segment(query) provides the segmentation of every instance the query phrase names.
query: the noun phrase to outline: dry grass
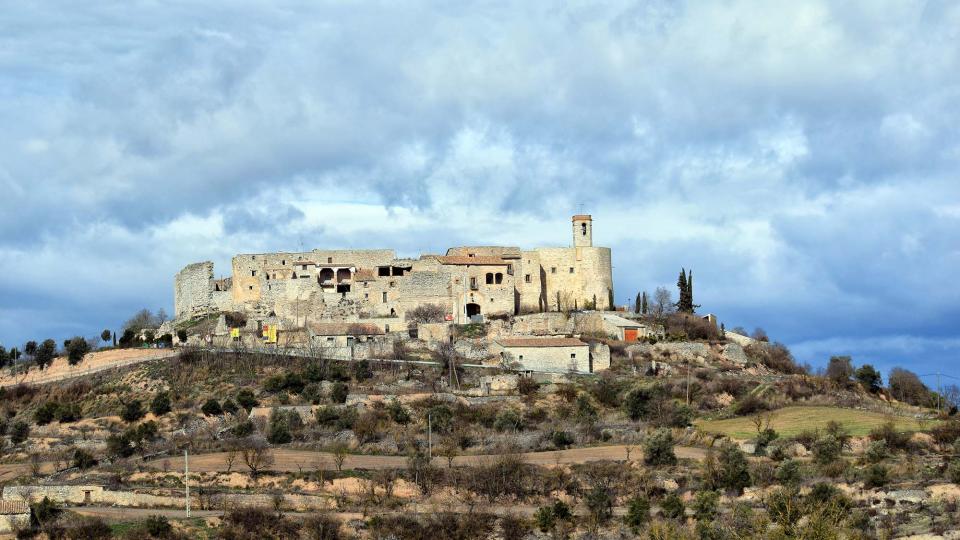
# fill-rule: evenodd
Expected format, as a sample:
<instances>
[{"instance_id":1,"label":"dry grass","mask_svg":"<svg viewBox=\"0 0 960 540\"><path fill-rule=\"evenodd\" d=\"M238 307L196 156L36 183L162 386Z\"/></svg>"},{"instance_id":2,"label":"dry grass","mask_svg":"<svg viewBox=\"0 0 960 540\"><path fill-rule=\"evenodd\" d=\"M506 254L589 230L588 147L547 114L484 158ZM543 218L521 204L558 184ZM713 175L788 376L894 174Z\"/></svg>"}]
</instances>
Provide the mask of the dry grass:
<instances>
[{"instance_id":1,"label":"dry grass","mask_svg":"<svg viewBox=\"0 0 960 540\"><path fill-rule=\"evenodd\" d=\"M765 413L770 416L770 426L782 436L793 436L805 431L825 428L828 422L835 421L840 423L854 436L865 436L874 428L888 421L893 421L898 430L907 431L916 431L928 429L934 425L936 421L894 416L868 411L831 407L814 407L792 406ZM696 422L698 428L707 432L723 434L738 439L748 439L757 435L753 417L738 417L724 420L701 420Z\"/></svg>"}]
</instances>

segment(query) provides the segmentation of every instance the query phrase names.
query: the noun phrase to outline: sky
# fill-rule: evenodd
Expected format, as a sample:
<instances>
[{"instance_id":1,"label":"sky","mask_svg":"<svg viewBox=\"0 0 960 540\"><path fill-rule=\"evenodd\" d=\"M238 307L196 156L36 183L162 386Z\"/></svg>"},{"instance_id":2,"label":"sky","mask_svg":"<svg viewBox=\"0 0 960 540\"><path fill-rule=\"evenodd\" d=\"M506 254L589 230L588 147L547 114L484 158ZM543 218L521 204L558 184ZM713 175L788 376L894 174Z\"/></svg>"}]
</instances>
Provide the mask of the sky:
<instances>
[{"instance_id":1,"label":"sky","mask_svg":"<svg viewBox=\"0 0 960 540\"><path fill-rule=\"evenodd\" d=\"M625 304L639 291L674 285L681 267L694 269L695 301L730 327L761 328L790 347L799 361L822 367L833 354L850 354L855 362L960 376L960 178L960 4L950 1L810 1L456 2L162 2L126 0L119 2L15 1L0 12L0 342L8 348L32 339L90 336L119 325L140 308L173 310L173 275L188 263L211 259L225 276L232 254L318 248L395 248L401 256L443 252L448 246L501 244L528 247L569 245L571 214L594 215L594 244L612 247L616 301Z\"/></svg>"}]
</instances>

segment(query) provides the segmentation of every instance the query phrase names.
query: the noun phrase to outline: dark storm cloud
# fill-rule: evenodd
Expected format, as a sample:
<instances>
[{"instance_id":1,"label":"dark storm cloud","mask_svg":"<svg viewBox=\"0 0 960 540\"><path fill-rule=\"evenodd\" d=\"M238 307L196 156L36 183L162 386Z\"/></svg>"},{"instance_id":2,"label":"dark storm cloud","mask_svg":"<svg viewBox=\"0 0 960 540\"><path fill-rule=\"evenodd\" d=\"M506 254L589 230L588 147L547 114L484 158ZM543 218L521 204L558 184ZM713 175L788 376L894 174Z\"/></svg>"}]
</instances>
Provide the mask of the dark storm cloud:
<instances>
[{"instance_id":1,"label":"dark storm cloud","mask_svg":"<svg viewBox=\"0 0 960 540\"><path fill-rule=\"evenodd\" d=\"M959 265L960 183L955 179L960 159L960 50L960 9L952 2L624 2L598 4L512 3L245 3L226 6L173 3L18 4L0 12L0 185L6 198L0 217L0 337L5 343L64 331L69 324L114 325L138 307L170 306L172 274L189 261L211 259L225 273L232 253L323 246L395 247L407 255L463 243L566 244L567 215L581 210L595 214L597 243L613 246L618 299L673 281L680 265L696 268L699 302L732 325L762 326L813 362L822 362L831 345L873 357L902 358L914 343L918 356L942 358L956 334L960 290L945 286ZM868 346L896 337L896 348Z\"/></svg>"}]
</instances>

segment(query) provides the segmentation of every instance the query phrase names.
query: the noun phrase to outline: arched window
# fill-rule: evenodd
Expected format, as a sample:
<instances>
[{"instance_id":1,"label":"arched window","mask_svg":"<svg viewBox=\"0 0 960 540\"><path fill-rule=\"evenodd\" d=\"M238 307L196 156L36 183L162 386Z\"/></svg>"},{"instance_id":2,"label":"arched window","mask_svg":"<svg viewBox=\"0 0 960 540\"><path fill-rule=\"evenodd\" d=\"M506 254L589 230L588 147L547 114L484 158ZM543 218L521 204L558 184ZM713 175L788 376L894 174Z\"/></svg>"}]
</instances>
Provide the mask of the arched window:
<instances>
[{"instance_id":1,"label":"arched window","mask_svg":"<svg viewBox=\"0 0 960 540\"><path fill-rule=\"evenodd\" d=\"M486 284L493 284L494 282L494 277L493 273L487 273L486 276Z\"/></svg>"},{"instance_id":2,"label":"arched window","mask_svg":"<svg viewBox=\"0 0 960 540\"><path fill-rule=\"evenodd\" d=\"M581 230L582 236L586 236L587 232L587 227L586 223L581 223Z\"/></svg>"},{"instance_id":3,"label":"arched window","mask_svg":"<svg viewBox=\"0 0 960 540\"><path fill-rule=\"evenodd\" d=\"M497 284L501 284L503 280L503 274L501 273L496 273L495 276L495 283Z\"/></svg>"}]
</instances>

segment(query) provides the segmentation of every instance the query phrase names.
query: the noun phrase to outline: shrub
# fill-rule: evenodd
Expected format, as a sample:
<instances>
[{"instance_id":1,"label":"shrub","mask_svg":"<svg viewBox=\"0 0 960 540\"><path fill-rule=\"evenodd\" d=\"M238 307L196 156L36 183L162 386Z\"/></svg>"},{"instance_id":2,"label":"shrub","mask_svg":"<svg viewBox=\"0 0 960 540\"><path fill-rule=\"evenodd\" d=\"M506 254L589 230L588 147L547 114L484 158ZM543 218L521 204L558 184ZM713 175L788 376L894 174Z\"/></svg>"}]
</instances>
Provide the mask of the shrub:
<instances>
[{"instance_id":1,"label":"shrub","mask_svg":"<svg viewBox=\"0 0 960 540\"><path fill-rule=\"evenodd\" d=\"M539 389L539 384L531 377L520 377L517 382L517 387L518 391L521 395L528 396L533 394Z\"/></svg>"},{"instance_id":2,"label":"shrub","mask_svg":"<svg viewBox=\"0 0 960 540\"><path fill-rule=\"evenodd\" d=\"M259 402L255 397L253 391L247 388L241 388L236 395L236 400L238 404L249 412L254 407L258 406Z\"/></svg>"},{"instance_id":3,"label":"shrub","mask_svg":"<svg viewBox=\"0 0 960 540\"><path fill-rule=\"evenodd\" d=\"M30 433L30 427L25 423L21 421L16 421L10 429L10 433L11 443L16 444L24 442L28 437Z\"/></svg>"},{"instance_id":4,"label":"shrub","mask_svg":"<svg viewBox=\"0 0 960 540\"><path fill-rule=\"evenodd\" d=\"M955 460L951 462L947 469L947 477L952 483L960 485L960 460Z\"/></svg>"},{"instance_id":5,"label":"shrub","mask_svg":"<svg viewBox=\"0 0 960 540\"><path fill-rule=\"evenodd\" d=\"M219 416L223 414L222 408L219 402L213 398L209 398L204 404L201 408L201 412L206 416Z\"/></svg>"},{"instance_id":6,"label":"shrub","mask_svg":"<svg viewBox=\"0 0 960 540\"><path fill-rule=\"evenodd\" d=\"M222 405L222 409L224 413L233 414L237 413L239 410L239 406L232 400L228 398Z\"/></svg>"},{"instance_id":7,"label":"shrub","mask_svg":"<svg viewBox=\"0 0 960 540\"><path fill-rule=\"evenodd\" d=\"M736 405L735 408L736 414L743 416L754 414L758 412L766 411L770 409L770 406L764 401L754 394L750 394L741 399Z\"/></svg>"},{"instance_id":8,"label":"shrub","mask_svg":"<svg viewBox=\"0 0 960 540\"><path fill-rule=\"evenodd\" d=\"M92 454L82 449L75 449L73 457L73 465L80 469L87 469L96 465L97 461Z\"/></svg>"},{"instance_id":9,"label":"shrub","mask_svg":"<svg viewBox=\"0 0 960 540\"><path fill-rule=\"evenodd\" d=\"M368 361L366 360L359 360L352 364L353 377L355 381L362 382L373 377L373 372Z\"/></svg>"},{"instance_id":10,"label":"shrub","mask_svg":"<svg viewBox=\"0 0 960 540\"><path fill-rule=\"evenodd\" d=\"M867 392L876 393L880 391L882 387L882 379L881 375L872 365L864 364L855 371L854 377Z\"/></svg>"},{"instance_id":11,"label":"shrub","mask_svg":"<svg viewBox=\"0 0 960 540\"><path fill-rule=\"evenodd\" d=\"M93 517L83 517L66 531L66 537L70 540L108 540L113 537L111 527L101 519Z\"/></svg>"},{"instance_id":12,"label":"shrub","mask_svg":"<svg viewBox=\"0 0 960 540\"><path fill-rule=\"evenodd\" d=\"M866 468L864 484L868 488L876 488L885 486L889 482L888 473L888 469L884 466L880 464L872 464Z\"/></svg>"},{"instance_id":13,"label":"shrub","mask_svg":"<svg viewBox=\"0 0 960 540\"><path fill-rule=\"evenodd\" d=\"M870 431L869 436L872 441L883 441L885 445L888 449L899 450L906 450L910 444L910 436L897 430L895 425L891 420Z\"/></svg>"},{"instance_id":14,"label":"shrub","mask_svg":"<svg viewBox=\"0 0 960 540\"><path fill-rule=\"evenodd\" d=\"M188 338L187 331L183 329L179 329L181 330L177 330L176 334L178 339L180 343L186 343L186 342Z\"/></svg>"},{"instance_id":15,"label":"shrub","mask_svg":"<svg viewBox=\"0 0 960 540\"><path fill-rule=\"evenodd\" d=\"M171 404L168 392L159 392L151 402L150 409L153 414L158 417L163 416L171 411Z\"/></svg>"},{"instance_id":16,"label":"shrub","mask_svg":"<svg viewBox=\"0 0 960 540\"><path fill-rule=\"evenodd\" d=\"M406 312L405 316L405 320L415 323L440 323L444 322L447 311L444 307L438 304L422 304Z\"/></svg>"},{"instance_id":17,"label":"shrub","mask_svg":"<svg viewBox=\"0 0 960 540\"><path fill-rule=\"evenodd\" d=\"M520 431L524 428L522 416L515 410L510 408L504 409L498 414L494 423L494 428L498 431Z\"/></svg>"},{"instance_id":18,"label":"shrub","mask_svg":"<svg viewBox=\"0 0 960 540\"><path fill-rule=\"evenodd\" d=\"M553 431L551 435L551 441L554 446L559 449L565 448L569 446L575 442L571 434L566 431L559 430L557 431Z\"/></svg>"},{"instance_id":19,"label":"shrub","mask_svg":"<svg viewBox=\"0 0 960 540\"><path fill-rule=\"evenodd\" d=\"M340 533L341 521L334 517L326 514L314 514L303 521L303 529L306 537L312 540L340 540L342 537Z\"/></svg>"},{"instance_id":20,"label":"shrub","mask_svg":"<svg viewBox=\"0 0 960 540\"><path fill-rule=\"evenodd\" d=\"M45 425L53 421L59 409L59 404L53 401L49 401L42 404L36 411L34 415L34 420L37 425Z\"/></svg>"},{"instance_id":21,"label":"shrub","mask_svg":"<svg viewBox=\"0 0 960 540\"><path fill-rule=\"evenodd\" d=\"M803 480L801 464L798 460L792 459L787 459L780 464L777 468L774 475L775 479L781 484L787 486L792 486L800 484Z\"/></svg>"},{"instance_id":22,"label":"shrub","mask_svg":"<svg viewBox=\"0 0 960 540\"><path fill-rule=\"evenodd\" d=\"M811 449L813 454L813 458L816 463L820 465L826 465L839 459L841 455L842 447L841 443L837 438L828 434L821 437L814 442Z\"/></svg>"},{"instance_id":23,"label":"shrub","mask_svg":"<svg viewBox=\"0 0 960 540\"><path fill-rule=\"evenodd\" d=\"M530 533L530 526L527 520L519 516L508 514L501 517L500 524L501 535L504 540L522 540Z\"/></svg>"},{"instance_id":24,"label":"shrub","mask_svg":"<svg viewBox=\"0 0 960 540\"><path fill-rule=\"evenodd\" d=\"M664 516L671 519L681 519L684 515L685 507L682 499L678 493L670 493L663 498L660 505Z\"/></svg>"},{"instance_id":25,"label":"shrub","mask_svg":"<svg viewBox=\"0 0 960 540\"><path fill-rule=\"evenodd\" d=\"M796 363L792 355L787 347L780 343L775 343L771 344L762 342L748 345L743 349L750 360L764 365L769 368L783 373L792 374L802 374L806 371Z\"/></svg>"},{"instance_id":26,"label":"shrub","mask_svg":"<svg viewBox=\"0 0 960 540\"><path fill-rule=\"evenodd\" d=\"M388 406L388 410L391 420L400 425L406 425L412 420L409 412L398 400L392 400Z\"/></svg>"},{"instance_id":27,"label":"shrub","mask_svg":"<svg viewBox=\"0 0 960 540\"><path fill-rule=\"evenodd\" d=\"M842 386L846 386L854 374L851 358L850 356L832 356L829 361L826 372L826 376L835 383Z\"/></svg>"},{"instance_id":28,"label":"shrub","mask_svg":"<svg viewBox=\"0 0 960 540\"><path fill-rule=\"evenodd\" d=\"M123 420L129 423L135 422L141 419L145 414L145 412L142 403L138 400L133 400L126 403L120 415Z\"/></svg>"},{"instance_id":29,"label":"shrub","mask_svg":"<svg viewBox=\"0 0 960 540\"><path fill-rule=\"evenodd\" d=\"M647 465L659 466L662 465L673 465L677 463L677 459L674 453L674 443L672 435L669 429L661 428L648 437L644 444L644 460Z\"/></svg>"},{"instance_id":30,"label":"shrub","mask_svg":"<svg viewBox=\"0 0 960 540\"><path fill-rule=\"evenodd\" d=\"M717 491L704 490L697 493L692 508L696 519L700 521L711 521L717 516L719 509L719 501L720 495Z\"/></svg>"},{"instance_id":31,"label":"shrub","mask_svg":"<svg viewBox=\"0 0 960 540\"><path fill-rule=\"evenodd\" d=\"M889 456L889 453L885 439L870 441L864 453L864 459L869 463L877 463L881 462Z\"/></svg>"},{"instance_id":32,"label":"shrub","mask_svg":"<svg viewBox=\"0 0 960 540\"><path fill-rule=\"evenodd\" d=\"M742 451L734 443L727 441L720 448L718 459L718 468L717 487L735 491L739 496L743 491L743 489L751 485L749 469L746 457Z\"/></svg>"},{"instance_id":33,"label":"shrub","mask_svg":"<svg viewBox=\"0 0 960 540\"><path fill-rule=\"evenodd\" d=\"M630 499L627 506L627 512L624 518L625 524L636 534L650 520L650 501L646 496L638 495Z\"/></svg>"},{"instance_id":34,"label":"shrub","mask_svg":"<svg viewBox=\"0 0 960 540\"><path fill-rule=\"evenodd\" d=\"M348 386L342 382L336 382L332 387L330 393L330 398L333 403L341 404L345 403L349 392Z\"/></svg>"},{"instance_id":35,"label":"shrub","mask_svg":"<svg viewBox=\"0 0 960 540\"><path fill-rule=\"evenodd\" d=\"M166 538L171 535L173 529L167 518L159 515L150 515L142 523L143 530L152 537L159 538Z\"/></svg>"}]
</instances>

